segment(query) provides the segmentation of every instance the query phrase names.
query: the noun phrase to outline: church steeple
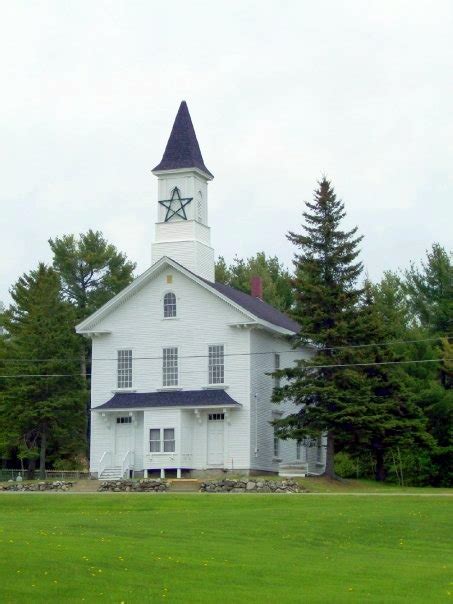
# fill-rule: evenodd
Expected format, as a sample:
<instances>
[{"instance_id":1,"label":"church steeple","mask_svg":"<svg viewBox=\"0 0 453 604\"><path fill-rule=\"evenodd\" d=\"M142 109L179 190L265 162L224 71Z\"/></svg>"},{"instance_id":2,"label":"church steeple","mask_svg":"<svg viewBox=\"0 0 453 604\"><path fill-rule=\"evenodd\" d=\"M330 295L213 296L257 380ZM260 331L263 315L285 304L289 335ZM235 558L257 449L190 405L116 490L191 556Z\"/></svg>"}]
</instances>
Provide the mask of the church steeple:
<instances>
[{"instance_id":1,"label":"church steeple","mask_svg":"<svg viewBox=\"0 0 453 604\"><path fill-rule=\"evenodd\" d=\"M205 166L186 102L182 100L161 161L152 171L158 178L158 219L156 226L155 242L152 247L152 259L153 263L165 256L172 258L195 273L210 281L214 281L214 251L210 244L210 230L208 223L207 186L213 175Z\"/></svg>"},{"instance_id":2,"label":"church steeple","mask_svg":"<svg viewBox=\"0 0 453 604\"><path fill-rule=\"evenodd\" d=\"M213 178L212 174L205 165L187 105L186 101L182 100L176 118L161 161L153 170L153 173L184 168L194 168L204 172L209 179Z\"/></svg>"}]
</instances>

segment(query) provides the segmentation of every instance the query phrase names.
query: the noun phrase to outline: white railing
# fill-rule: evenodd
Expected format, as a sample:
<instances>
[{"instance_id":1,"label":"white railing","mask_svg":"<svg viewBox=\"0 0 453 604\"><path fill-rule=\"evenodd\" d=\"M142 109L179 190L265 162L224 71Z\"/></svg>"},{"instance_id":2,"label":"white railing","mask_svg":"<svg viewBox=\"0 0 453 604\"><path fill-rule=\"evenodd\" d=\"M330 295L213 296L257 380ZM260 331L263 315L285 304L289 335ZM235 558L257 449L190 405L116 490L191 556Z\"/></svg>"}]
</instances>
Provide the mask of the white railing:
<instances>
[{"instance_id":1,"label":"white railing","mask_svg":"<svg viewBox=\"0 0 453 604\"><path fill-rule=\"evenodd\" d=\"M107 467L111 466L112 462L112 453L109 451L105 451L101 457L98 468L98 478L100 478L102 474Z\"/></svg>"},{"instance_id":2,"label":"white railing","mask_svg":"<svg viewBox=\"0 0 453 604\"><path fill-rule=\"evenodd\" d=\"M129 478L129 470L133 469L134 465L134 451L130 450L128 450L122 461L121 474L122 478L124 478L126 472L128 473L127 478Z\"/></svg>"}]
</instances>

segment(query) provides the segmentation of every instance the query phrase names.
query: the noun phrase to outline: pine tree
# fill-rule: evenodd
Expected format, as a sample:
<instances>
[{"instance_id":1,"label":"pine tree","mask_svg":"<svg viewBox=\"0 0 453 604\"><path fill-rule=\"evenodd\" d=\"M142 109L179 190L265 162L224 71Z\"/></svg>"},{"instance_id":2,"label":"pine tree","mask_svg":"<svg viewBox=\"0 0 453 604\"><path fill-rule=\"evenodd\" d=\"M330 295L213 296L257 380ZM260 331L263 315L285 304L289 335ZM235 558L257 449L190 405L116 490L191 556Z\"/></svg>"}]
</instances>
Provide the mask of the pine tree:
<instances>
[{"instance_id":1,"label":"pine tree","mask_svg":"<svg viewBox=\"0 0 453 604\"><path fill-rule=\"evenodd\" d=\"M32 470L35 462L39 458L40 471L43 476L49 450L61 450L74 455L84 450L86 418L85 414L86 394L78 363L78 340L74 330L75 315L72 307L61 298L59 276L53 269L40 264L36 270L22 276L10 291L14 302L4 314L4 323L7 333L7 355L3 371L4 389L0 395L1 448L6 449L15 449L21 457L29 460Z\"/></svg>"},{"instance_id":2,"label":"pine tree","mask_svg":"<svg viewBox=\"0 0 453 604\"><path fill-rule=\"evenodd\" d=\"M53 266L59 275L61 280L63 298L69 302L74 307L76 323L81 321L94 312L131 282L133 278L133 272L136 265L128 260L124 254L118 251L114 245L108 243L100 232L90 230L77 238L73 235L65 235L60 238L49 239L49 244L53 253ZM90 342L84 338L79 338L81 371L86 377L88 360L90 356Z\"/></svg>"},{"instance_id":3,"label":"pine tree","mask_svg":"<svg viewBox=\"0 0 453 604\"><path fill-rule=\"evenodd\" d=\"M326 476L334 477L334 462L335 438L346 433L353 434L357 422L360 422L363 408L366 401L366 392L360 374L339 367L349 356L342 347L353 341L356 336L357 308L361 294L357 282L362 272L362 264L357 260L361 238L357 233L357 227L347 231L342 230L341 225L345 216L344 203L338 199L329 181L324 177L320 182L312 203L306 202L307 209L303 214L305 221L302 234L290 232L287 237L298 249L294 259L295 273L293 284L295 299L294 318L300 323L300 331L293 341L295 347L311 345L314 353L310 360L297 362L295 366L281 370L280 377L286 377L288 382L274 393L274 402L290 399L300 406L300 411L276 422L281 438L301 439L327 432Z\"/></svg>"},{"instance_id":4,"label":"pine tree","mask_svg":"<svg viewBox=\"0 0 453 604\"><path fill-rule=\"evenodd\" d=\"M223 257L219 257L216 263L215 271L216 281L227 284L246 293L250 293L251 276L261 276L263 285L263 300L284 312L289 310L293 303L293 297L291 285L291 277L289 272L280 262L276 256L267 256L265 252L259 252L254 256L250 257L245 260L236 256L230 266L227 265Z\"/></svg>"},{"instance_id":5,"label":"pine tree","mask_svg":"<svg viewBox=\"0 0 453 604\"><path fill-rule=\"evenodd\" d=\"M453 257L451 251L450 253L438 243L433 243L431 250L427 251L426 261L421 262L421 269L412 263L410 269L405 271L403 284L408 297L411 308L417 319L418 323L432 332L444 336L453 332Z\"/></svg>"},{"instance_id":6,"label":"pine tree","mask_svg":"<svg viewBox=\"0 0 453 604\"><path fill-rule=\"evenodd\" d=\"M368 280L365 284L363 300L358 316L357 335L362 342L366 342L366 346L359 346L350 350L351 358L356 365L353 370L361 374L362 384L366 395L361 422L355 426L354 447L362 452L366 450L370 451L375 463L375 478L379 481L384 480L386 475L386 455L404 450L414 446L425 447L432 447L434 442L427 432L427 421L419 407L415 404L409 376L400 362L405 360L405 355L397 352L398 347L390 344L392 337L392 324L387 321L375 299L373 286Z\"/></svg>"},{"instance_id":7,"label":"pine tree","mask_svg":"<svg viewBox=\"0 0 453 604\"><path fill-rule=\"evenodd\" d=\"M116 247L108 242L99 231L94 232L90 230L86 233L80 234L78 238L73 235L65 235L60 238L49 239L49 244L53 253L53 267L57 272L61 279L63 299L73 306L74 314L74 325L87 317L131 283L136 264L128 260L125 254L118 251ZM80 370L89 392L89 378L91 359L91 340L78 335ZM87 396L87 443L90 439L90 400Z\"/></svg>"},{"instance_id":8,"label":"pine tree","mask_svg":"<svg viewBox=\"0 0 453 604\"><path fill-rule=\"evenodd\" d=\"M100 232L90 230L86 233L81 233L78 239L73 235L65 235L60 238L49 239L49 244L53 253L53 266L60 276L62 283L63 298L67 300L75 307L77 320L81 321L94 312L131 282L136 265L128 260L124 254L118 251L114 245L108 243Z\"/></svg>"}]
</instances>

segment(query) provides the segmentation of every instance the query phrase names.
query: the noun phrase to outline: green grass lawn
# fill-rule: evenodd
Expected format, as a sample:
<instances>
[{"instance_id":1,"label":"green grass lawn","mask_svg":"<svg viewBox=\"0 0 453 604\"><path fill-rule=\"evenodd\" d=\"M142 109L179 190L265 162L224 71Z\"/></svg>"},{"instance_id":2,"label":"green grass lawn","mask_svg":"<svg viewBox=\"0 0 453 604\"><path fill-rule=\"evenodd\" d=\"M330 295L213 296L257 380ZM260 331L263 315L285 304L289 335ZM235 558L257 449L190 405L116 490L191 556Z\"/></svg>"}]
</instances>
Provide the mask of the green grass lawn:
<instances>
[{"instance_id":1,"label":"green grass lawn","mask_svg":"<svg viewBox=\"0 0 453 604\"><path fill-rule=\"evenodd\" d=\"M450 541L452 534L452 499L447 497L392 497L265 495L99 495L5 494L0 497L0 600L3 604L11 602L254 602L443 602L453 591Z\"/></svg>"}]
</instances>

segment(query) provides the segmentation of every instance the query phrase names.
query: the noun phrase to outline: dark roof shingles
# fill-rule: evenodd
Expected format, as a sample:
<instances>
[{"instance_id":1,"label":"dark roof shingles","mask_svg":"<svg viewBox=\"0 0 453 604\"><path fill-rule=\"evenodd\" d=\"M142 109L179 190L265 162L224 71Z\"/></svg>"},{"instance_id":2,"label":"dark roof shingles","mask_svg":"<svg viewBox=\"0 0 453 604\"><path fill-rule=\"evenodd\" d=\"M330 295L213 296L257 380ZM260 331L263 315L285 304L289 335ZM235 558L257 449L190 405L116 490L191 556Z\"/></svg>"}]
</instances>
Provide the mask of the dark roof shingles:
<instances>
[{"instance_id":1,"label":"dark roof shingles","mask_svg":"<svg viewBox=\"0 0 453 604\"><path fill-rule=\"evenodd\" d=\"M204 407L234 405L239 407L241 405L235 401L222 389L203 389L205 390L183 391L174 391L139 393L115 393L111 400L93 409L124 409L160 407L173 407L177 406L186 407Z\"/></svg>"},{"instance_id":2,"label":"dark roof shingles","mask_svg":"<svg viewBox=\"0 0 453 604\"><path fill-rule=\"evenodd\" d=\"M300 328L299 324L282 312L260 299L245 293L230 286L218 282L214 283L202 279L209 285L257 317L272 324L289 330L295 333L299 332Z\"/></svg>"},{"instance_id":3,"label":"dark roof shingles","mask_svg":"<svg viewBox=\"0 0 453 604\"><path fill-rule=\"evenodd\" d=\"M198 275L172 258L171 260L188 272L198 278L211 287L257 317L272 324L286 329L294 333L299 333L300 329L300 325L284 313L260 299L252 296L246 293L236 289L231 286L218 282L212 282Z\"/></svg>"},{"instance_id":4,"label":"dark roof shingles","mask_svg":"<svg viewBox=\"0 0 453 604\"><path fill-rule=\"evenodd\" d=\"M205 165L186 102L182 101L175 119L171 133L166 146L164 154L161 161L152 171L161 171L185 168L196 168L207 174L210 178L214 178L212 174Z\"/></svg>"}]
</instances>

